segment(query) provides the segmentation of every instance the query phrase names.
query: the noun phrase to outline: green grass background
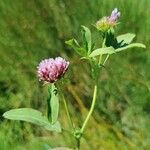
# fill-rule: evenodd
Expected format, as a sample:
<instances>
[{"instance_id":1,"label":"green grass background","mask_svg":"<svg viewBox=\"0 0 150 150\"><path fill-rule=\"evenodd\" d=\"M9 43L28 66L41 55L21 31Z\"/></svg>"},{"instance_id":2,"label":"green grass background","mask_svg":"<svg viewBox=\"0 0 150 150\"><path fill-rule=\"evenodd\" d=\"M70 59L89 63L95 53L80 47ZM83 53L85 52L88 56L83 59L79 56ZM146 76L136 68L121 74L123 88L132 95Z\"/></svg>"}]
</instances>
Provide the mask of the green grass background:
<instances>
[{"instance_id":1,"label":"green grass background","mask_svg":"<svg viewBox=\"0 0 150 150\"><path fill-rule=\"evenodd\" d=\"M36 67L43 58L54 57L60 55L68 59L71 63L67 76L70 80L65 82L64 91L68 102L71 115L76 125L80 126L87 113L91 102L91 96L93 89L92 83L88 66L84 61L79 60L79 56L71 49L64 44L65 40L72 38L73 36L80 41L80 29L81 25L87 26L92 30L94 40L98 41L99 36L92 25L100 18L105 15L109 15L112 10L116 7L121 11L121 16L120 23L117 30L118 34L129 32L137 34L135 41L142 42L147 46L146 50L134 49L114 55L110 58L100 77L101 80L99 88L99 92L97 100L96 109L91 119L81 144L81 150L149 150L150 144L150 90L150 56L149 52L150 44L150 0L42 0L1 0L0 3L0 150L46 150L48 145L53 147L62 146L74 147L75 143L71 136L66 133L60 134L45 131L39 127L22 122L12 121L5 120L1 115L6 111L13 108L26 107L32 107L46 113L46 102L47 90L38 81L36 73ZM62 103L59 118L62 124L67 128L69 127Z\"/></svg>"}]
</instances>

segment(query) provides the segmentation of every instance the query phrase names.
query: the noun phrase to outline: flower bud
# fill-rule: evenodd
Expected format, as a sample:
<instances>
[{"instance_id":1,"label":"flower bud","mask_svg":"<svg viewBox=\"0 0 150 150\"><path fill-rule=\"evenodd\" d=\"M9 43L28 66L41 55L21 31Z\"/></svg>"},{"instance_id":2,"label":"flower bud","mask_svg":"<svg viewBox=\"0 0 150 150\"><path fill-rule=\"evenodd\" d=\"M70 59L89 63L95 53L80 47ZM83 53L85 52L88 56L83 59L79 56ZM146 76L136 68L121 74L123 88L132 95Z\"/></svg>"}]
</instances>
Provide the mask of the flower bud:
<instances>
[{"instance_id":1,"label":"flower bud","mask_svg":"<svg viewBox=\"0 0 150 150\"><path fill-rule=\"evenodd\" d=\"M97 29L103 32L107 32L108 30L116 25L117 25L118 20L120 16L120 13L116 7L112 12L110 16L106 16L101 19L98 21L97 20L96 27Z\"/></svg>"},{"instance_id":2,"label":"flower bud","mask_svg":"<svg viewBox=\"0 0 150 150\"><path fill-rule=\"evenodd\" d=\"M116 7L112 12L111 15L108 20L109 20L110 23L115 24L116 24L121 14Z\"/></svg>"},{"instance_id":3,"label":"flower bud","mask_svg":"<svg viewBox=\"0 0 150 150\"><path fill-rule=\"evenodd\" d=\"M110 29L110 25L108 19L108 17L103 17L103 18L96 22L96 28L101 31L104 32L108 31Z\"/></svg>"},{"instance_id":4,"label":"flower bud","mask_svg":"<svg viewBox=\"0 0 150 150\"><path fill-rule=\"evenodd\" d=\"M55 82L63 76L67 70L69 66L69 62L64 59L60 57L56 57L55 59L52 58L46 59L42 61L41 62L37 68L38 68L38 76L40 81L44 81L46 82L53 83Z\"/></svg>"}]
</instances>

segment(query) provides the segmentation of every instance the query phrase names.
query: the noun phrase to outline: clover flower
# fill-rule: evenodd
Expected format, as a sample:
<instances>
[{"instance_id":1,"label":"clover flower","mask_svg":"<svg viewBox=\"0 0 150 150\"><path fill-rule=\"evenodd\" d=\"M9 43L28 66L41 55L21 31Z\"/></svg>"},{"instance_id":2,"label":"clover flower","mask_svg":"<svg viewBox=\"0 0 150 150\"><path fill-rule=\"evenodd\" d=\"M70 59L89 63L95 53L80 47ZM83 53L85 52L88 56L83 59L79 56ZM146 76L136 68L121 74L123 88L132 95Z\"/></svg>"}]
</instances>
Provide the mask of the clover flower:
<instances>
[{"instance_id":1,"label":"clover flower","mask_svg":"<svg viewBox=\"0 0 150 150\"><path fill-rule=\"evenodd\" d=\"M118 20L121 14L116 7L112 12L110 16L106 16L101 19L100 20L96 22L96 28L101 31L103 32L107 32L108 30L116 25L117 25Z\"/></svg>"},{"instance_id":2,"label":"clover flower","mask_svg":"<svg viewBox=\"0 0 150 150\"><path fill-rule=\"evenodd\" d=\"M37 70L38 74L39 80L42 81L53 83L55 82L63 76L67 70L69 66L69 62L64 59L60 57L56 57L55 59L52 58L46 59L42 61L41 62L38 66L37 69L38 67L38 72Z\"/></svg>"}]
</instances>

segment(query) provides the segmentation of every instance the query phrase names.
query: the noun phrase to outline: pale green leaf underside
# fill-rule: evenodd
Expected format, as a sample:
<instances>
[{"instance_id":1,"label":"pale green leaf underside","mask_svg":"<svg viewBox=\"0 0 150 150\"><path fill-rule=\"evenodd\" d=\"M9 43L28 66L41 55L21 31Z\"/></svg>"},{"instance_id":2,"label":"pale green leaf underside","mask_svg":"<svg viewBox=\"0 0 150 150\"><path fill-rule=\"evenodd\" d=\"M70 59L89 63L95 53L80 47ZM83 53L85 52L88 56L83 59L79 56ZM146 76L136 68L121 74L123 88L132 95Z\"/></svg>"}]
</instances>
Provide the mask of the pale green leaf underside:
<instances>
[{"instance_id":1,"label":"pale green leaf underside","mask_svg":"<svg viewBox=\"0 0 150 150\"><path fill-rule=\"evenodd\" d=\"M43 116L41 112L31 108L21 108L17 109L13 109L4 113L3 116L5 118L12 120L17 120L29 122L40 126L43 127L48 130L52 131L61 132L61 129L60 124L61 123L57 122L54 124L50 124L48 120L45 116Z\"/></svg>"},{"instance_id":2,"label":"pale green leaf underside","mask_svg":"<svg viewBox=\"0 0 150 150\"><path fill-rule=\"evenodd\" d=\"M147 47L143 44L139 43L134 43L130 44L126 46L116 49L115 52L119 52L130 48L135 48L136 47L141 48L145 48Z\"/></svg>"},{"instance_id":3,"label":"pale green leaf underside","mask_svg":"<svg viewBox=\"0 0 150 150\"><path fill-rule=\"evenodd\" d=\"M122 44L120 45L129 44L133 41L134 37L135 39L135 34L131 33L127 33L122 35L121 35L117 37L117 42L120 43Z\"/></svg>"},{"instance_id":4,"label":"pale green leaf underside","mask_svg":"<svg viewBox=\"0 0 150 150\"><path fill-rule=\"evenodd\" d=\"M100 55L107 54L111 54L115 53L115 49L112 47L106 47L104 48L100 48L93 51L92 52L89 56L90 57L94 57Z\"/></svg>"},{"instance_id":5,"label":"pale green leaf underside","mask_svg":"<svg viewBox=\"0 0 150 150\"><path fill-rule=\"evenodd\" d=\"M94 57L99 55L108 54L110 55L124 50L131 48L136 48L134 47L141 48L145 48L147 47L143 44L139 43L134 43L130 44L126 46L116 49L112 48L114 47L109 47L97 49L92 52L89 56L90 57Z\"/></svg>"}]
</instances>

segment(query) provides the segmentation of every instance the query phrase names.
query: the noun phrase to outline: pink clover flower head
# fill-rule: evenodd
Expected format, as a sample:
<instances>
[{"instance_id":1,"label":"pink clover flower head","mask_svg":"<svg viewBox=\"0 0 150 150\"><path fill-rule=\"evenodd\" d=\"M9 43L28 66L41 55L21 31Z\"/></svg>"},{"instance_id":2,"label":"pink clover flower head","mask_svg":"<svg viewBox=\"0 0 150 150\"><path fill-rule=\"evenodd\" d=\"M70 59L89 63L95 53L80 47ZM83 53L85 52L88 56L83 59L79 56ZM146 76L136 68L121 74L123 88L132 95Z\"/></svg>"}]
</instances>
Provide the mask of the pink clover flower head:
<instances>
[{"instance_id":1,"label":"pink clover flower head","mask_svg":"<svg viewBox=\"0 0 150 150\"><path fill-rule=\"evenodd\" d=\"M63 76L67 70L69 66L69 62L64 59L61 57L56 57L55 59L51 58L47 59L41 61L37 68L38 69L37 73L38 71L38 76L40 81L44 81L46 82L53 83L55 82Z\"/></svg>"},{"instance_id":2,"label":"pink clover flower head","mask_svg":"<svg viewBox=\"0 0 150 150\"><path fill-rule=\"evenodd\" d=\"M119 12L117 8L116 8L112 11L111 15L108 20L113 23L116 23L120 17L121 13Z\"/></svg>"}]
</instances>

